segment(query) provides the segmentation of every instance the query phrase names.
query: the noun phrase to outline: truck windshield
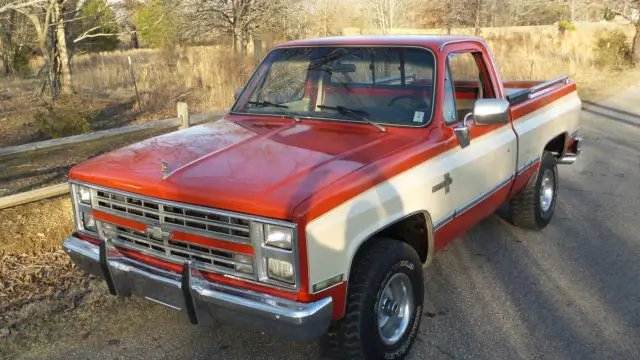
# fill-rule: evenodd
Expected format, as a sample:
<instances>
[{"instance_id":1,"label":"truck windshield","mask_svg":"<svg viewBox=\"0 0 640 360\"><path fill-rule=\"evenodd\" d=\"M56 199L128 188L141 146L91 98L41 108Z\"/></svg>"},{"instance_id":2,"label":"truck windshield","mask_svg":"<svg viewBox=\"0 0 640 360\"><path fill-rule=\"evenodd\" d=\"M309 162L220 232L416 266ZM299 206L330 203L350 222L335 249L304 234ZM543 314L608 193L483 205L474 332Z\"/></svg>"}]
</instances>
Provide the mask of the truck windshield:
<instances>
[{"instance_id":1,"label":"truck windshield","mask_svg":"<svg viewBox=\"0 0 640 360\"><path fill-rule=\"evenodd\" d=\"M236 113L265 114L282 116L287 115L302 118L327 119L352 122L365 120L334 109L344 108L368 114L367 120L380 124L402 126L422 126L431 122L435 61L431 52L423 49L395 47L294 47L273 50L258 69L232 109Z\"/></svg>"}]
</instances>

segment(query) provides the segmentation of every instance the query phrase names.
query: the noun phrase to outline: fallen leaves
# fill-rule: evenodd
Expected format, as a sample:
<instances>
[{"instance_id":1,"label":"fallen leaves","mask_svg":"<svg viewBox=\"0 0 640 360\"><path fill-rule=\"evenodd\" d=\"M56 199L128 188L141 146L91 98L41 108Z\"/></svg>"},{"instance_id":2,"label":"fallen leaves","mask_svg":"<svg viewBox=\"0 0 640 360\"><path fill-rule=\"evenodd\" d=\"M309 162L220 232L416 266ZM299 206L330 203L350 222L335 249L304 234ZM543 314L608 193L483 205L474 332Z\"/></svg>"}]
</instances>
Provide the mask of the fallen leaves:
<instances>
[{"instance_id":1,"label":"fallen leaves","mask_svg":"<svg viewBox=\"0 0 640 360\"><path fill-rule=\"evenodd\" d=\"M75 269L68 256L61 249L53 252L48 252L32 255L28 254L10 255L5 255L0 258L0 314L4 314L13 308L19 307L27 303L46 298L62 298L67 290L74 285L81 283L87 276Z\"/></svg>"}]
</instances>

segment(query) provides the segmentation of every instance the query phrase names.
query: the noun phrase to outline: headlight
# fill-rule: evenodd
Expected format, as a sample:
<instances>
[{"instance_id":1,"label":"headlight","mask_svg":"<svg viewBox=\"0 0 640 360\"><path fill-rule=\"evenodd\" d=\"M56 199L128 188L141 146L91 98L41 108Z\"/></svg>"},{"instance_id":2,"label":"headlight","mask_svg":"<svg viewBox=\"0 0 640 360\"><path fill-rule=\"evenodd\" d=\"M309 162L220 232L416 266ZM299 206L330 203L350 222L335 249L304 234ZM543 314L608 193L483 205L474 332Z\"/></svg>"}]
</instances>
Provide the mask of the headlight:
<instances>
[{"instance_id":1,"label":"headlight","mask_svg":"<svg viewBox=\"0 0 640 360\"><path fill-rule=\"evenodd\" d=\"M78 231L87 233L94 236L97 231L96 222L92 215L91 198L91 189L86 186L76 184L72 184L71 188L72 192L72 197L73 207L75 214L75 221Z\"/></svg>"},{"instance_id":2,"label":"headlight","mask_svg":"<svg viewBox=\"0 0 640 360\"><path fill-rule=\"evenodd\" d=\"M85 186L77 186L77 195L78 201L79 201L84 204L89 205L91 204L91 192L89 188Z\"/></svg>"},{"instance_id":3,"label":"headlight","mask_svg":"<svg viewBox=\"0 0 640 360\"><path fill-rule=\"evenodd\" d=\"M273 225L265 225L265 244L287 250L291 250L292 248L293 229L281 226Z\"/></svg>"},{"instance_id":4,"label":"headlight","mask_svg":"<svg viewBox=\"0 0 640 360\"><path fill-rule=\"evenodd\" d=\"M259 281L268 284L289 288L296 288L298 279L296 237L296 228L294 224L278 223L262 223L254 220L251 225L254 232L253 245L255 253L254 272Z\"/></svg>"},{"instance_id":5,"label":"headlight","mask_svg":"<svg viewBox=\"0 0 640 360\"><path fill-rule=\"evenodd\" d=\"M292 263L291 262L273 258L267 258L267 273L269 278L278 280L293 284L295 281L295 275Z\"/></svg>"},{"instance_id":6,"label":"headlight","mask_svg":"<svg viewBox=\"0 0 640 360\"><path fill-rule=\"evenodd\" d=\"M82 225L83 229L94 232L96 231L96 224L95 220L91 214L87 212L82 212L81 215L82 221Z\"/></svg>"}]
</instances>

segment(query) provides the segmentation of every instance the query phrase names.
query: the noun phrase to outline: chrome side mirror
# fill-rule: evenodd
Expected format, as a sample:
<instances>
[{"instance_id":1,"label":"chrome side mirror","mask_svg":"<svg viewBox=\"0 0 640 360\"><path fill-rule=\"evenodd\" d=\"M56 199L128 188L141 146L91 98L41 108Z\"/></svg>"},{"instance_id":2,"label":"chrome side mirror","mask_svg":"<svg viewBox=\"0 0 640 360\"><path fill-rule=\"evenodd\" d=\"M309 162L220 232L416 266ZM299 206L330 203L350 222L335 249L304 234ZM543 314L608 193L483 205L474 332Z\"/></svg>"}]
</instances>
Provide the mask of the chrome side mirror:
<instances>
[{"instance_id":1,"label":"chrome side mirror","mask_svg":"<svg viewBox=\"0 0 640 360\"><path fill-rule=\"evenodd\" d=\"M470 131L467 125L467 122L468 118L473 116L473 114L472 113L468 113L463 120L462 124L454 128L454 132L458 139L460 144L461 148L463 148L467 147L470 143Z\"/></svg>"},{"instance_id":2,"label":"chrome side mirror","mask_svg":"<svg viewBox=\"0 0 640 360\"><path fill-rule=\"evenodd\" d=\"M234 95L234 100L237 100L239 97L243 89L243 87L239 87L235 90Z\"/></svg>"},{"instance_id":3,"label":"chrome side mirror","mask_svg":"<svg viewBox=\"0 0 640 360\"><path fill-rule=\"evenodd\" d=\"M505 124L509 121L509 101L502 99L479 99L474 104L473 115L474 123L477 125Z\"/></svg>"}]
</instances>

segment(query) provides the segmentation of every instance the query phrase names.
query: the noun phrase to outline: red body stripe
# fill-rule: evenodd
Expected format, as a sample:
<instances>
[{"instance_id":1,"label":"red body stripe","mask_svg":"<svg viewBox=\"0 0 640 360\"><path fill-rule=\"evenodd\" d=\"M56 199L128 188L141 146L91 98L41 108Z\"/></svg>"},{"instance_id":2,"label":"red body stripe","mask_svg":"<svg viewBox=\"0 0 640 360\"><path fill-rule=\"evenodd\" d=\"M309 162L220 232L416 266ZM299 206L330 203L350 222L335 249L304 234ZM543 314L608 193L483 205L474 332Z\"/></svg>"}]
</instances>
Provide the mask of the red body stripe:
<instances>
[{"instance_id":1,"label":"red body stripe","mask_svg":"<svg viewBox=\"0 0 640 360\"><path fill-rule=\"evenodd\" d=\"M92 213L94 218L125 227L131 228L143 232L146 230L147 226L144 224L128 219L115 216L95 210L94 209Z\"/></svg>"},{"instance_id":2,"label":"red body stripe","mask_svg":"<svg viewBox=\"0 0 640 360\"><path fill-rule=\"evenodd\" d=\"M454 239L470 229L482 220L490 215L507 200L511 187L512 182L508 182L491 194L485 199L463 213L455 216L455 218L437 229L435 232L435 250L436 252L444 248L450 242Z\"/></svg>"},{"instance_id":3,"label":"red body stripe","mask_svg":"<svg viewBox=\"0 0 640 360\"><path fill-rule=\"evenodd\" d=\"M253 255L253 250L251 246L242 244L237 244L232 242L213 239L193 234L174 231L173 230L172 235L173 239L185 241L205 246L222 249L239 253Z\"/></svg>"}]
</instances>

